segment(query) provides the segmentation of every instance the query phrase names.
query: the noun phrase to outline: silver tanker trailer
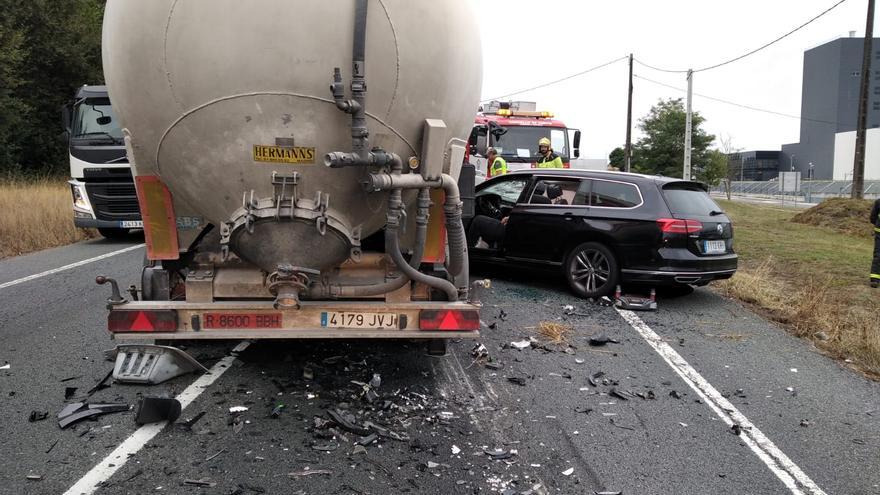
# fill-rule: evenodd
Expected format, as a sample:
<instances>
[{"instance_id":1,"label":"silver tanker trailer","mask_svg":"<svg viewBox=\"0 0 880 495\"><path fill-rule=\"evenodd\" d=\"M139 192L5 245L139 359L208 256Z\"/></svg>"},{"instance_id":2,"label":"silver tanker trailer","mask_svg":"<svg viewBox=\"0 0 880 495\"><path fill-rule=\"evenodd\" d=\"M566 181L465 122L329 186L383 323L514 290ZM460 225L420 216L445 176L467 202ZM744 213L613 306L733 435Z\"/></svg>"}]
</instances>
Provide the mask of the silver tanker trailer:
<instances>
[{"instance_id":1,"label":"silver tanker trailer","mask_svg":"<svg viewBox=\"0 0 880 495\"><path fill-rule=\"evenodd\" d=\"M459 178L482 79L479 32L466 0L249 0L109 0L103 27L104 76L122 128L144 221L147 255L140 290L130 288L131 300L122 299L113 279L98 276L98 283L113 283L108 326L115 339L364 338L425 338L438 345L446 338L478 335L480 307L470 283L462 219L462 195L472 194L472 181L462 180L470 191L459 191Z\"/></svg>"}]
</instances>

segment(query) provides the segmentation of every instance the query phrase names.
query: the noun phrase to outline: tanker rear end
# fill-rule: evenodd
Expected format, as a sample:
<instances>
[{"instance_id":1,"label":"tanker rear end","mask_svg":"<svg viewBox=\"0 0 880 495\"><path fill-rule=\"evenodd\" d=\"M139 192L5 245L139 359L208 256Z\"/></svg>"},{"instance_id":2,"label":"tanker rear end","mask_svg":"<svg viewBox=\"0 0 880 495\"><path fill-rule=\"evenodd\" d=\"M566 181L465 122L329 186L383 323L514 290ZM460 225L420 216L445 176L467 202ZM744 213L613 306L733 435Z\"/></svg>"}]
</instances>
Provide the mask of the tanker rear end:
<instances>
[{"instance_id":1,"label":"tanker rear end","mask_svg":"<svg viewBox=\"0 0 880 495\"><path fill-rule=\"evenodd\" d=\"M104 65L107 84L122 126L144 220L147 254L140 290L128 301L115 294L110 300L109 330L116 339L365 338L409 338L440 339L478 336L480 322L476 288L470 285L461 198L472 196L473 171L462 172L467 134L479 95L481 76L478 31L466 1L353 0L349 2L197 0L108 1L104 24Z\"/></svg>"}]
</instances>

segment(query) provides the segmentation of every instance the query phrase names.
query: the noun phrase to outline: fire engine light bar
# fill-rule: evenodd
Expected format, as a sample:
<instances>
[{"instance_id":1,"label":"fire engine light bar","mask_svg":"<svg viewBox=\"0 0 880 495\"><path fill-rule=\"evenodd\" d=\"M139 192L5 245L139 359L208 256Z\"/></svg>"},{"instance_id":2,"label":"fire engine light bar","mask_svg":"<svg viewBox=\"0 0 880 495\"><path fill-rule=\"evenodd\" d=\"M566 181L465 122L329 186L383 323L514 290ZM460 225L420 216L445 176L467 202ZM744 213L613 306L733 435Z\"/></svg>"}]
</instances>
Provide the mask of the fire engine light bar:
<instances>
[{"instance_id":1,"label":"fire engine light bar","mask_svg":"<svg viewBox=\"0 0 880 495\"><path fill-rule=\"evenodd\" d=\"M475 310L422 310L420 313L420 322L419 326L421 330L463 331L472 331L479 330L480 326L479 312Z\"/></svg>"},{"instance_id":2,"label":"fire engine light bar","mask_svg":"<svg viewBox=\"0 0 880 495\"><path fill-rule=\"evenodd\" d=\"M108 317L108 330L113 333L120 332L175 332L178 327L178 316L176 310L159 310L141 311L119 310L111 310Z\"/></svg>"}]
</instances>

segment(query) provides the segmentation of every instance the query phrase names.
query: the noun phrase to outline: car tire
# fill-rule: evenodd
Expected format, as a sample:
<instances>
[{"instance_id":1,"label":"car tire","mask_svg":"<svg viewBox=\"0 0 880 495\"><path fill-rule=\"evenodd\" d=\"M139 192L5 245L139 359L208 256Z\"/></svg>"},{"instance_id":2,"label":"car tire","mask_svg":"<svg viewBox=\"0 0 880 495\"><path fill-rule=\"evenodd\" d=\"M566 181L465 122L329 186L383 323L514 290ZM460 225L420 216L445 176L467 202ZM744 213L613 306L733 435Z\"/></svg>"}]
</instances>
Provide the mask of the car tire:
<instances>
[{"instance_id":1,"label":"car tire","mask_svg":"<svg viewBox=\"0 0 880 495\"><path fill-rule=\"evenodd\" d=\"M596 242L587 242L578 245L569 252L564 265L565 275L573 292L578 295L585 298L592 298L610 295L615 289L619 280L619 271L616 258L612 251L603 244Z\"/></svg>"},{"instance_id":2,"label":"car tire","mask_svg":"<svg viewBox=\"0 0 880 495\"><path fill-rule=\"evenodd\" d=\"M126 239L129 235L129 229L113 228L99 228L97 229L101 236L107 239L115 240L120 239Z\"/></svg>"}]
</instances>

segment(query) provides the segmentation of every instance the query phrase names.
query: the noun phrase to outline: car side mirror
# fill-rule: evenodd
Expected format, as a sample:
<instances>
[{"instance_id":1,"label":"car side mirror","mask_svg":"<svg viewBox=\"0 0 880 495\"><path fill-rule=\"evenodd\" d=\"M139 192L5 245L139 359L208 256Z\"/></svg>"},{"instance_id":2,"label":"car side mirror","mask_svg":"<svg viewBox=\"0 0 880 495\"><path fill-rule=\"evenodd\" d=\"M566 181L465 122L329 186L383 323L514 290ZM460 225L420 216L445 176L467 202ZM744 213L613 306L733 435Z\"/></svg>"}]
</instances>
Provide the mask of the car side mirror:
<instances>
[{"instance_id":1,"label":"car side mirror","mask_svg":"<svg viewBox=\"0 0 880 495\"><path fill-rule=\"evenodd\" d=\"M574 134L573 145L573 154L574 158L579 158L580 154L580 150L581 132L580 130L575 130Z\"/></svg>"}]
</instances>

